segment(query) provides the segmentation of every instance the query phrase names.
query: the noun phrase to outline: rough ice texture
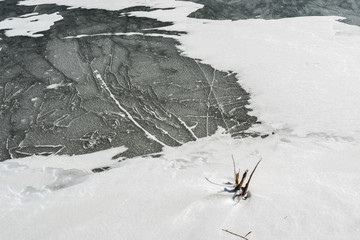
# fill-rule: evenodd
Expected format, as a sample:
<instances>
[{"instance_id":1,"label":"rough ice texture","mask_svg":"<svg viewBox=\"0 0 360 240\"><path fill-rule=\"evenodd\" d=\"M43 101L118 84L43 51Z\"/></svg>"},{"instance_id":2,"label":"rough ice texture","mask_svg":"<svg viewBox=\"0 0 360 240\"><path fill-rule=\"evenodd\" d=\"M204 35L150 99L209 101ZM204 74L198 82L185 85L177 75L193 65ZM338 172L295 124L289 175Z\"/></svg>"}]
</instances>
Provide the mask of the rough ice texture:
<instances>
[{"instance_id":1,"label":"rough ice texture","mask_svg":"<svg viewBox=\"0 0 360 240\"><path fill-rule=\"evenodd\" d=\"M128 157L156 152L164 145L175 146L213 134L219 126L236 136L241 135L256 121L255 117L249 116L247 107L249 96L238 84L234 74L219 71L196 60L181 56L176 46L177 42L170 38L144 36L144 35L114 36L110 33L151 33L150 28L170 25L150 19L132 17L122 14L101 10L69 9L53 6L37 6L37 12L60 11L64 19L53 26L43 37L38 39L23 37L4 38L0 44L1 70L1 112L2 116L1 141L1 160L35 154L48 155L53 153L60 154L80 154L118 146L125 146L129 149L122 156ZM86 36L81 38L67 38L67 36ZM164 33L179 34L175 31Z\"/></svg>"},{"instance_id":2,"label":"rough ice texture","mask_svg":"<svg viewBox=\"0 0 360 240\"><path fill-rule=\"evenodd\" d=\"M109 1L89 0L79 0L75 2L71 0L24 0L19 2L19 5L29 6L33 6L45 4L54 4L66 6L87 8L88 9L104 9L109 10L116 11L128 8L140 6L145 6L153 8L172 8L193 7L197 5L199 7L200 5L187 2L183 1L170 0L166 1L162 0L139 0L117 1L112 1L114 2Z\"/></svg>"},{"instance_id":3,"label":"rough ice texture","mask_svg":"<svg viewBox=\"0 0 360 240\"><path fill-rule=\"evenodd\" d=\"M240 19L258 18L265 19L275 19L304 16L326 16L333 15L346 17L346 22L353 24L360 25L360 2L355 0L303 0L299 1L289 0L239 0L234 0L230 1L224 0L187 0L194 2L203 4L204 7L190 14L190 17L222 20L227 19L235 20Z\"/></svg>"}]
</instances>

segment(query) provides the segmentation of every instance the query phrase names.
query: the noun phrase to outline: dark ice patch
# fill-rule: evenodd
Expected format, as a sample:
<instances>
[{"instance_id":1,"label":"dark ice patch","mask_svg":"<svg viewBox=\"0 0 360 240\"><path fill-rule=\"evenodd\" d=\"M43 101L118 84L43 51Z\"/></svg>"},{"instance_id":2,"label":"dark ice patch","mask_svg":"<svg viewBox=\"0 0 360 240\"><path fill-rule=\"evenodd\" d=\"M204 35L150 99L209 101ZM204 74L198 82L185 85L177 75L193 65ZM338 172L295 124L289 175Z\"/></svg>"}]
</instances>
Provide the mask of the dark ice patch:
<instances>
[{"instance_id":1,"label":"dark ice patch","mask_svg":"<svg viewBox=\"0 0 360 240\"><path fill-rule=\"evenodd\" d=\"M342 16L346 18L346 23L357 25L360 25L360 2L356 0L279 0L200 0L185 0L203 4L204 7L189 15L191 17L198 18L222 20L225 19L229 19L233 20L258 18L265 19L275 19L305 16Z\"/></svg>"},{"instance_id":2,"label":"dark ice patch","mask_svg":"<svg viewBox=\"0 0 360 240\"><path fill-rule=\"evenodd\" d=\"M157 21L153 19L130 17L124 11L110 11L91 9L68 9L62 6L50 5L39 5L32 9L26 8L28 12L35 11L40 14L58 12L65 18L55 23L41 38L19 37L8 38L2 33L0 44L0 118L2 126L0 130L0 160L36 154L83 154L125 145L128 150L114 158L132 157L160 152L163 145L178 146L186 142L211 135L220 127L234 136L247 136L246 130L256 122L256 117L249 116L248 102L249 94L238 85L236 75L217 70L196 60L182 56L177 49L178 42L170 38L152 37L143 35L119 36L115 34L133 32L142 33L151 29L172 24ZM66 38L66 36L91 35L81 38ZM168 32L160 31L161 34L184 34L180 32ZM59 149L43 149L49 146L64 146Z\"/></svg>"}]
</instances>

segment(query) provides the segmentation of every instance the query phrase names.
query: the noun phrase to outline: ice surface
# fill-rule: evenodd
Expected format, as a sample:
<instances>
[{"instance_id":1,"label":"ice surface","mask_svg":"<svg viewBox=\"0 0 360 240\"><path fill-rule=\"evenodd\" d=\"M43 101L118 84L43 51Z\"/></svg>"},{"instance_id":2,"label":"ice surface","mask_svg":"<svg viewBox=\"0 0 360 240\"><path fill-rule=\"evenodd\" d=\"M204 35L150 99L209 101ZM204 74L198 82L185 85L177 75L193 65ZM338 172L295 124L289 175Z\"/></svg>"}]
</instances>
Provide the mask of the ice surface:
<instances>
[{"instance_id":1,"label":"ice surface","mask_svg":"<svg viewBox=\"0 0 360 240\"><path fill-rule=\"evenodd\" d=\"M265 19L275 19L305 16L326 16L333 15L346 17L346 22L353 24L360 25L360 2L355 0L303 0L299 1L289 0L252 0L254 1L234 0L230 1L224 0L188 0L190 1L200 3L204 5L204 7L190 14L191 17L222 20L227 19L237 20L242 19L258 18Z\"/></svg>"},{"instance_id":2,"label":"ice surface","mask_svg":"<svg viewBox=\"0 0 360 240\"><path fill-rule=\"evenodd\" d=\"M104 9L109 10L116 11L128 8L143 6L154 8L176 8L180 9L180 13L182 8L188 8L192 7L193 9L200 8L201 5L189 2L172 0L165 1L163 0L151 0L153 1L145 0L136 0L120 1L112 2L108 1L88 0L80 0L75 2L71 0L24 0L19 2L19 5L29 6L33 6L45 4L53 4L69 6L74 7L79 7L91 9Z\"/></svg>"},{"instance_id":3,"label":"ice surface","mask_svg":"<svg viewBox=\"0 0 360 240\"><path fill-rule=\"evenodd\" d=\"M3 126L1 137L1 160L37 154L41 155L58 154L78 154L96 151L118 146L126 146L128 150L121 155L129 157L161 151L162 145L175 146L213 134L219 126L236 136L241 136L257 119L248 115L248 103L249 95L237 83L236 75L217 70L198 61L180 55L177 48L177 41L170 38L156 37L150 28L167 26L171 23L128 16L126 12L113 12L101 10L69 9L53 5L39 6L35 7L40 16L48 12L60 12L63 19L55 24L42 38L13 37L4 39L1 43L3 100L2 104ZM178 35L178 31L159 31L163 35L171 34ZM146 8L135 8L136 10L149 10Z\"/></svg>"},{"instance_id":4,"label":"ice surface","mask_svg":"<svg viewBox=\"0 0 360 240\"><path fill-rule=\"evenodd\" d=\"M251 232L248 239L357 239L360 234L360 183L359 112L355 109L360 102L359 87L359 27L338 23L339 17L311 17L273 20L219 21L185 18L199 5L187 5L182 1L165 1L145 1L150 5L156 3L160 9L151 11L143 7L134 9L130 16L115 12L77 9L73 12L52 5L36 7L40 13L59 10L64 18L37 40L23 37L8 38L1 34L1 81L7 83L1 87L3 102L1 120L10 127L0 129L5 152L18 156L36 152L48 154L52 146L55 152L58 145L34 145L30 151L28 146L36 142L63 141L67 148L84 149L84 153L105 148L102 144L113 143L128 112L139 122L154 122L162 124L170 118L168 114L162 114L170 105L173 112L172 98L160 101L167 93L188 103L189 95L181 99L180 89L189 88L206 100L202 109L191 108L202 104L187 105L179 112L190 111L201 112L205 121L199 125L190 124L198 118L183 119L176 115L182 131L174 132L174 123L162 126L163 133L155 135L160 139L171 136L178 141L185 136L198 139L179 146L166 146L160 154L132 158L121 162L112 160L113 156L125 152L126 148L116 148L78 156L32 156L0 163L0 239L185 239L238 239L221 230L227 229L242 235ZM221 112L212 112L206 107L214 105L230 114L246 107L249 102L254 109L252 113L263 122L255 130L270 134L265 138L247 138L235 139L223 129L208 137L214 130L206 113L214 113L220 126L226 127L227 120ZM263 159L250 185L251 197L238 203L232 201L233 193L224 190L233 179L232 153L241 170L252 169L259 159ZM135 156L147 145L141 144L142 148L132 148L141 141L151 140L142 132L130 131L133 140L119 138L119 145L126 145ZM239 108L217 103L226 96L220 89L232 90L231 100L244 101L244 107ZM159 29L166 38L143 36L149 26L166 27ZM117 7L113 2L88 1L88 8ZM150 82L159 87L158 79L164 77L169 84L160 91L148 86ZM109 20L93 27L88 18L96 19L94 14ZM131 29L119 27L118 22L125 15ZM111 75L123 63L133 69ZM141 17L150 17L164 21L174 21L174 26ZM197 93L196 82L206 86L203 94ZM61 135L74 136L74 140L61 139ZM178 4L176 9L162 9L172 4ZM38 122L42 122L38 129L29 127ZM142 124L144 128L152 130L154 125ZM237 80L251 95L235 84ZM74 12L79 16L75 21L70 17ZM177 52L176 47L183 49L181 55ZM132 93L123 89L136 88ZM125 1L128 6L137 1ZM196 81L190 81L193 73ZM127 111L118 111L125 106ZM180 47L173 38L181 42ZM188 34L178 35L185 30ZM223 87L228 80L229 87Z\"/></svg>"},{"instance_id":5,"label":"ice surface","mask_svg":"<svg viewBox=\"0 0 360 240\"><path fill-rule=\"evenodd\" d=\"M360 60L360 28L338 22L339 17L303 17L277 20L215 21L210 21L206 24L196 23L190 25L188 35L178 37L182 43L181 48L187 56L202 59L216 68L224 70L229 69L235 70L241 76L239 83L252 93L250 102L253 113L264 125L270 126L269 131L287 131L295 135L304 136L315 134L331 137L336 137L352 139L359 138L360 128L360 111L353 111L360 102L358 95L360 70L356 65ZM203 39L207 39L207 43L204 47Z\"/></svg>"}]
</instances>

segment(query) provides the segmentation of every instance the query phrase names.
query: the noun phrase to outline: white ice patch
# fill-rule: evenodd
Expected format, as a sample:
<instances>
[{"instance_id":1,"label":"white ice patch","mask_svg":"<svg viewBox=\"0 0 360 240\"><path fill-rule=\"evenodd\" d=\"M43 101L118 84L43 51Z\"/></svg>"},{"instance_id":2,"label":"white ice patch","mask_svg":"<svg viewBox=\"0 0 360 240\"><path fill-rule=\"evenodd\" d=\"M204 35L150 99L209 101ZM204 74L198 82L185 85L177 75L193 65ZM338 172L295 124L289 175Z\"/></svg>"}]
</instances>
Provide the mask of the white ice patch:
<instances>
[{"instance_id":1,"label":"white ice patch","mask_svg":"<svg viewBox=\"0 0 360 240\"><path fill-rule=\"evenodd\" d=\"M21 17L8 18L0 22L0 29L5 29L5 34L9 37L17 36L40 37L44 35L38 32L49 30L52 25L57 21L63 20L63 17L58 13L37 15L38 14L28 14L20 16Z\"/></svg>"},{"instance_id":2,"label":"white ice patch","mask_svg":"<svg viewBox=\"0 0 360 240\"><path fill-rule=\"evenodd\" d=\"M52 84L47 86L46 88L49 89L58 89L60 87L66 86L69 84L59 83L55 83L57 84Z\"/></svg>"},{"instance_id":3,"label":"white ice patch","mask_svg":"<svg viewBox=\"0 0 360 240\"><path fill-rule=\"evenodd\" d=\"M238 75L240 84L251 93L250 108L254 109L252 114L258 117L261 122L275 131L286 131L292 134L303 136L310 134L318 134L331 137L338 136L342 137L359 138L360 130L360 111L355 110L360 104L360 70L358 66L360 62L360 28L338 22L339 17L302 17L297 18L274 20L216 21L201 21L189 19L187 25L181 24L165 28L169 30L184 30L190 33L177 37L181 43L180 49L189 57L200 59L218 69L223 70L234 70ZM153 13L142 13L141 16L148 16Z\"/></svg>"}]
</instances>

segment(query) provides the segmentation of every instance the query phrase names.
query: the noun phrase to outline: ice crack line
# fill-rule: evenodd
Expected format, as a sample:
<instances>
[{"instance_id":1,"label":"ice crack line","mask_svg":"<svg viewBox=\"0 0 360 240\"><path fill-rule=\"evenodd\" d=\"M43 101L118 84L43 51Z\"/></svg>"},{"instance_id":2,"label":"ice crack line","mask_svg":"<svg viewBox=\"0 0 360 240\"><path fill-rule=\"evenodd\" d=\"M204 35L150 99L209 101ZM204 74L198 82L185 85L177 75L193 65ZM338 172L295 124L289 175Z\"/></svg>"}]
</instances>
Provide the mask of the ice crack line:
<instances>
[{"instance_id":1,"label":"ice crack line","mask_svg":"<svg viewBox=\"0 0 360 240\"><path fill-rule=\"evenodd\" d=\"M198 138L192 130L192 128L188 126L185 122L186 121L183 121L179 116L178 118L175 114L171 114L176 118L177 118L180 123L184 126L195 140L199 139Z\"/></svg>"},{"instance_id":2,"label":"ice crack line","mask_svg":"<svg viewBox=\"0 0 360 240\"><path fill-rule=\"evenodd\" d=\"M94 70L93 73L95 77L100 83L101 87L106 91L107 91L111 98L119 108L122 112L123 111L130 120L133 123L140 129L144 132L149 139L153 140L163 146L167 146L168 145L164 143L158 139L141 126L132 116L119 102L112 93L108 86L106 84L98 70Z\"/></svg>"},{"instance_id":3,"label":"ice crack line","mask_svg":"<svg viewBox=\"0 0 360 240\"><path fill-rule=\"evenodd\" d=\"M222 106L219 101L217 95L216 96L214 89L213 91L214 86L213 86L216 79L215 80L216 69L213 70L213 78L210 84L210 81L206 75L205 71L202 68L198 62L197 60L196 63L204 76L208 84L210 89L209 90L208 98L207 99L208 103L207 120L206 125L207 123L207 136L208 134L208 121L209 115L208 117L209 111L209 109L211 105L210 98L212 93L213 95L220 112L221 116L222 119L227 129L229 128L227 123L226 122L223 114L223 110Z\"/></svg>"}]
</instances>

